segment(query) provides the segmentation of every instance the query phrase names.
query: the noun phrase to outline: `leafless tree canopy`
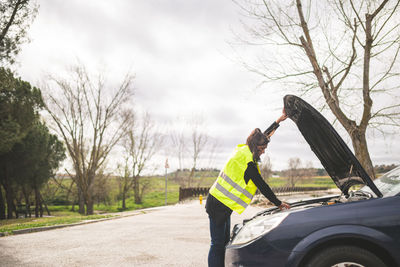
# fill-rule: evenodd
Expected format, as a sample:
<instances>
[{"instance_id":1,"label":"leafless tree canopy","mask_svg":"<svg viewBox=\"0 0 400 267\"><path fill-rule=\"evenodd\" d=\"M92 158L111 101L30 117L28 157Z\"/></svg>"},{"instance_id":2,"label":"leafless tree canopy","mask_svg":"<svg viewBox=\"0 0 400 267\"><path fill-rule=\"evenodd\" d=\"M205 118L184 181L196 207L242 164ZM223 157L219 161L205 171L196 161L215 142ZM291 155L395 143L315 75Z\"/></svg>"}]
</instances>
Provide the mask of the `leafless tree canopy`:
<instances>
[{"instance_id":1,"label":"leafless tree canopy","mask_svg":"<svg viewBox=\"0 0 400 267\"><path fill-rule=\"evenodd\" d=\"M182 171L184 164L184 159L186 150L186 146L185 135L183 131L183 130L178 131L176 128L174 130L170 132L170 134L171 144L175 151L178 159L178 170Z\"/></svg>"},{"instance_id":2,"label":"leafless tree canopy","mask_svg":"<svg viewBox=\"0 0 400 267\"><path fill-rule=\"evenodd\" d=\"M164 141L164 137L156 128L149 114L145 113L141 119L133 120L128 126L124 135L123 142L124 152L126 161L125 166L125 177L124 190L128 190L133 187L135 200L136 205L142 203L142 198L144 193L148 187L150 183L143 182L141 176L146 167L149 165L150 161L156 153L160 151Z\"/></svg>"},{"instance_id":3,"label":"leafless tree canopy","mask_svg":"<svg viewBox=\"0 0 400 267\"><path fill-rule=\"evenodd\" d=\"M288 163L288 168L286 172L287 180L287 184L292 187L295 187L296 183L297 183L303 179L307 178L311 178L314 174L313 171L313 167L311 162L307 162L305 166L303 166L300 158L289 158Z\"/></svg>"},{"instance_id":4,"label":"leafless tree canopy","mask_svg":"<svg viewBox=\"0 0 400 267\"><path fill-rule=\"evenodd\" d=\"M192 122L191 143L192 165L191 171L188 178L188 187L192 187L193 179L198 162L200 154L202 153L205 147L209 140L209 136L205 133L203 128L204 126L204 122L202 119L194 120Z\"/></svg>"},{"instance_id":5,"label":"leafless tree canopy","mask_svg":"<svg viewBox=\"0 0 400 267\"><path fill-rule=\"evenodd\" d=\"M173 125L173 129L169 133L171 147L171 151L167 153L173 153L173 156L177 158L179 164L178 169L175 173L174 179L179 183L181 187L189 187L200 184L203 177L199 177L196 183L194 179L197 169L200 165L204 168L211 167L215 158L215 153L219 143L207 134L205 119L200 115L193 115L183 123L179 120ZM183 170L188 169L190 170L189 174ZM205 163L204 158L208 158L207 159Z\"/></svg>"},{"instance_id":6,"label":"leafless tree canopy","mask_svg":"<svg viewBox=\"0 0 400 267\"><path fill-rule=\"evenodd\" d=\"M125 132L131 118L129 113L125 112L125 105L132 95L132 88L133 76L128 74L117 88L109 87L101 75L96 78L91 77L84 66L77 66L72 68L67 78L50 77L47 89L46 109L51 116L55 125L55 129L63 138L73 165L74 180L78 188L79 196L81 201L80 212L84 212L83 203L86 207L86 214L93 214L93 185L98 169L102 167L110 152Z\"/></svg>"},{"instance_id":7,"label":"leafless tree canopy","mask_svg":"<svg viewBox=\"0 0 400 267\"><path fill-rule=\"evenodd\" d=\"M322 108L327 107L349 134L357 157L370 175L374 178L374 174L366 140L366 131L368 126L384 132L393 131L393 126L400 127L399 80L400 21L399 6L400 1L371 1L335 0L318 1L260 0L237 0L236 2L254 24L244 24L251 36L246 43L260 45L267 57L258 56L255 63L246 63L247 68L265 77L265 82L280 81L318 102L316 99L322 98L324 103Z\"/></svg>"},{"instance_id":8,"label":"leafless tree canopy","mask_svg":"<svg viewBox=\"0 0 400 267\"><path fill-rule=\"evenodd\" d=\"M272 164L269 157L268 156L264 156L264 158L261 163L260 168L261 175L266 182L268 182L268 179L271 177L272 173Z\"/></svg>"}]
</instances>

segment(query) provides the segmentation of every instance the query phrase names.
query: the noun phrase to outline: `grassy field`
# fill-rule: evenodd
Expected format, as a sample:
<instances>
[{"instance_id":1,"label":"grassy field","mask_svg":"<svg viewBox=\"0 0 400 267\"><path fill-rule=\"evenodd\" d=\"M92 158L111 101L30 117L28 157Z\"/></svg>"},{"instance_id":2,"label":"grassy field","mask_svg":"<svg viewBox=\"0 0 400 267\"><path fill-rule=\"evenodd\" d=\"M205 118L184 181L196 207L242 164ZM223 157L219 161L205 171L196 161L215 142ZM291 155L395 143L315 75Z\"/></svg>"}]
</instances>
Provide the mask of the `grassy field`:
<instances>
[{"instance_id":1,"label":"grassy field","mask_svg":"<svg viewBox=\"0 0 400 267\"><path fill-rule=\"evenodd\" d=\"M114 180L108 181L110 200L111 204L96 203L94 207L96 215L84 216L76 212L71 211L71 205L49 205L48 207L51 213L51 217L35 218L24 218L5 220L0 220L0 233L5 233L12 234L13 229L14 230L64 224L69 224L89 220L107 218L114 215L104 214L107 213L117 213L122 211L122 201L117 199L118 191L118 183ZM165 177L153 177L151 178L144 178L144 181L148 181L150 185L149 189L143 198L142 204L135 204L133 195L129 196L126 201L127 210L134 210L160 206L165 205ZM334 188L336 187L330 177L326 176L319 176L297 182L296 186L313 187L325 187ZM167 202L168 205L177 203L179 199L179 184L173 181L170 177L168 181ZM195 186L204 187L210 187L214 182L217 177L207 176L195 178L194 182ZM272 187L280 187L286 185L286 179L281 177L273 178L268 178L268 184ZM56 194L59 199L66 193L61 191ZM75 205L75 210L78 208ZM68 181L63 182L68 183Z\"/></svg>"},{"instance_id":2,"label":"grassy field","mask_svg":"<svg viewBox=\"0 0 400 267\"><path fill-rule=\"evenodd\" d=\"M297 183L296 182L296 186L301 187L321 187L336 188L336 186L332 180L329 176L317 176L311 178L302 180ZM268 180L268 184L272 187L279 187L286 186L286 178L279 177L277 178L269 178Z\"/></svg>"}]
</instances>

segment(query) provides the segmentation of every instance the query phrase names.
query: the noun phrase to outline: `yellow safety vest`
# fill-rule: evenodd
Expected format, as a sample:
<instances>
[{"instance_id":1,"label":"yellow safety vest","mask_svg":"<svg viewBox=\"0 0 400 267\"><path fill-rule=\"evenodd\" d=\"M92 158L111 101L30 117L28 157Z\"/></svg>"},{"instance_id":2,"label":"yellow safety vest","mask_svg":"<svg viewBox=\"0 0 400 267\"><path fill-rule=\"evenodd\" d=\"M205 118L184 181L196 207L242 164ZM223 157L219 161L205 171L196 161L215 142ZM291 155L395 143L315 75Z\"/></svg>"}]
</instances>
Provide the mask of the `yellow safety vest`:
<instances>
[{"instance_id":1,"label":"yellow safety vest","mask_svg":"<svg viewBox=\"0 0 400 267\"><path fill-rule=\"evenodd\" d=\"M248 146L240 143L236 148L233 155L229 159L224 168L220 173L216 181L210 189L209 193L225 205L240 214L243 212L250 203L257 189L256 185L250 180L246 183L244 177L245 170L247 169L247 164L253 160L253 156Z\"/></svg>"}]
</instances>

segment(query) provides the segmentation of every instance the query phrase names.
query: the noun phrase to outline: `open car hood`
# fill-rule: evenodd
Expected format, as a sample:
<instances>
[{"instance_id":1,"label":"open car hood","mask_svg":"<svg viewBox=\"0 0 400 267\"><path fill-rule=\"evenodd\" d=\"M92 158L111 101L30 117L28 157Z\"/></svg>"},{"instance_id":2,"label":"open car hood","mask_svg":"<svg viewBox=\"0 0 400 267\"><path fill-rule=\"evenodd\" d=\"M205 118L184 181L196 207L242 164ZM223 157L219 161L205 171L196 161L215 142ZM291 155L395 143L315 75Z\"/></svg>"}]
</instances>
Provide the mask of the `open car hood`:
<instances>
[{"instance_id":1,"label":"open car hood","mask_svg":"<svg viewBox=\"0 0 400 267\"><path fill-rule=\"evenodd\" d=\"M350 187L356 184L364 184L369 186L378 197L382 197L382 194L373 182L350 149L329 122L316 110L310 105L300 98L293 95L286 95L284 98L284 107L288 117L294 121L305 139L339 189L347 196Z\"/></svg>"}]
</instances>

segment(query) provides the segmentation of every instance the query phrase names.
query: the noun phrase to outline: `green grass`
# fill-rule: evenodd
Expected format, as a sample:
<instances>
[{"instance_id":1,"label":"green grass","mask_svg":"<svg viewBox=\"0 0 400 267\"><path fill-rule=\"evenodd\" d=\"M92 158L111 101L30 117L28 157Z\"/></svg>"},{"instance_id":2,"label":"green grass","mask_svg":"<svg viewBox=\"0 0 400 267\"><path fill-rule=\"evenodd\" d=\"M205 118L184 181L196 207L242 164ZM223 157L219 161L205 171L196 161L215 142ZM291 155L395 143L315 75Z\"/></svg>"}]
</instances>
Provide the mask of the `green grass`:
<instances>
[{"instance_id":1,"label":"green grass","mask_svg":"<svg viewBox=\"0 0 400 267\"><path fill-rule=\"evenodd\" d=\"M305 179L299 182L296 186L303 187L320 187L337 188L337 187L331 178L332 177L326 176L316 176L318 177L314 177L307 179Z\"/></svg>"},{"instance_id":2,"label":"green grass","mask_svg":"<svg viewBox=\"0 0 400 267\"><path fill-rule=\"evenodd\" d=\"M83 216L81 215L60 213L53 217L31 218L10 219L6 220L0 220L0 232L5 233L3 232L13 233L11 231L31 228L58 225L69 224L76 223L89 220L94 220L113 217L115 215L95 215Z\"/></svg>"},{"instance_id":3,"label":"green grass","mask_svg":"<svg viewBox=\"0 0 400 267\"><path fill-rule=\"evenodd\" d=\"M148 193L144 196L141 204L135 204L133 196L126 200L126 207L125 211L141 209L160 206L165 206L165 191L154 191ZM117 212L124 211L122 208L122 201L118 201L118 203L111 205L107 205L101 204L93 206L97 212ZM179 189L175 191L168 190L167 195L167 205L174 204L178 203L179 197Z\"/></svg>"}]
</instances>

